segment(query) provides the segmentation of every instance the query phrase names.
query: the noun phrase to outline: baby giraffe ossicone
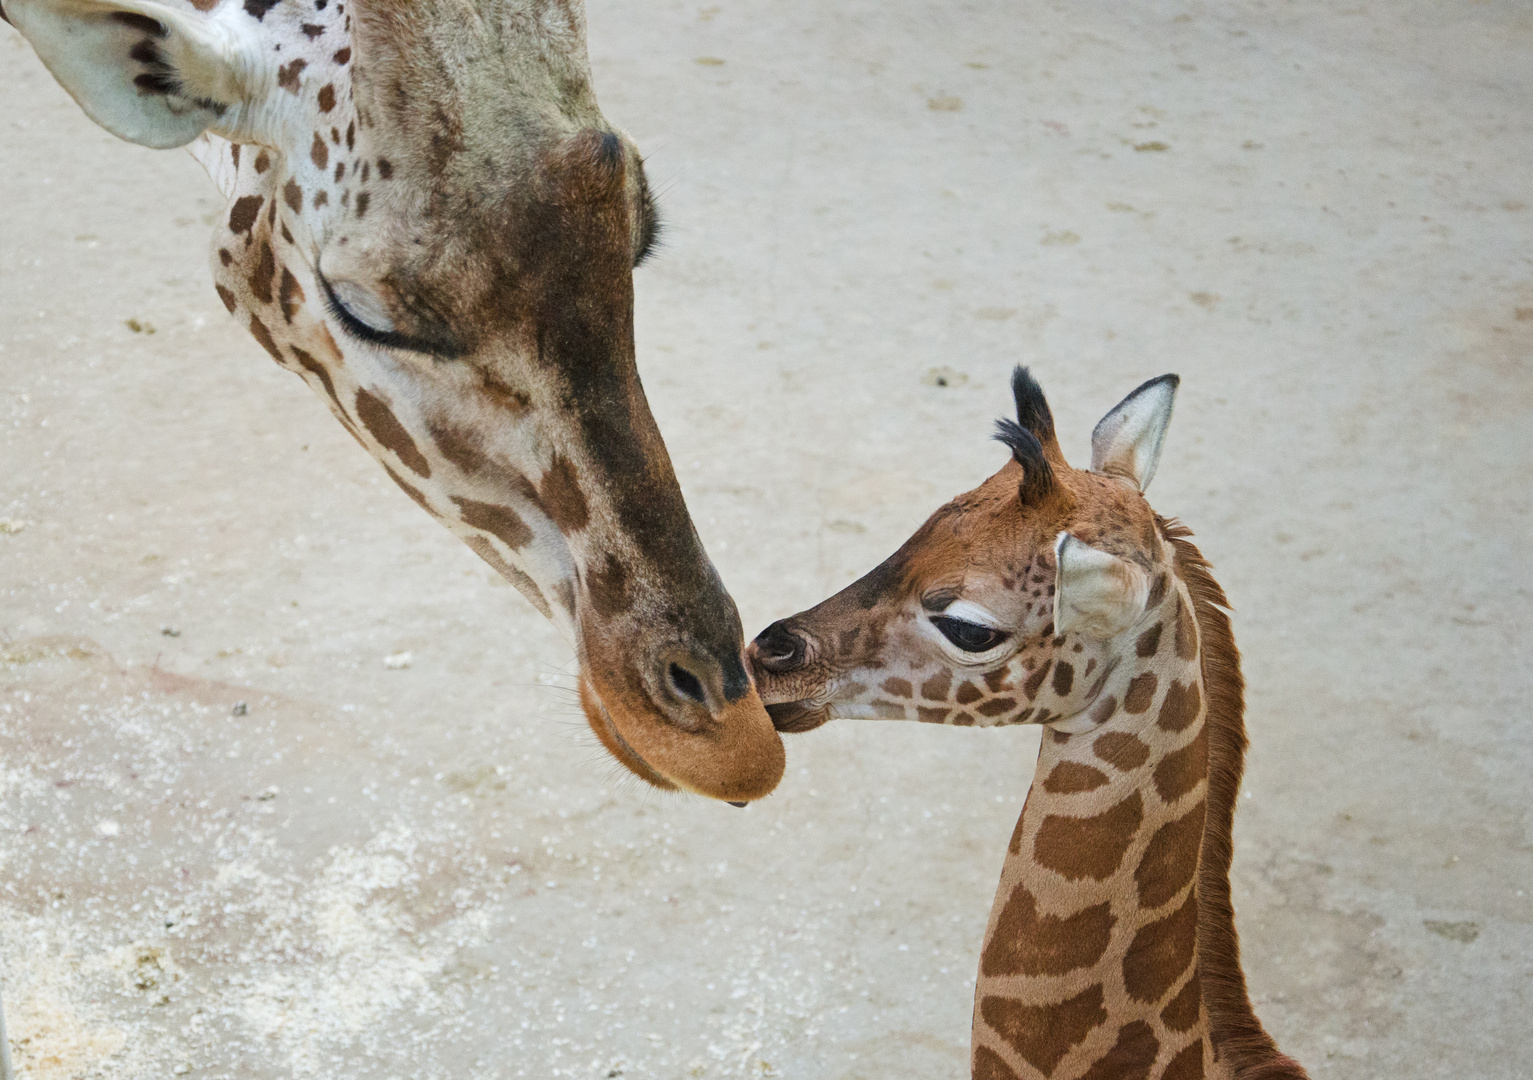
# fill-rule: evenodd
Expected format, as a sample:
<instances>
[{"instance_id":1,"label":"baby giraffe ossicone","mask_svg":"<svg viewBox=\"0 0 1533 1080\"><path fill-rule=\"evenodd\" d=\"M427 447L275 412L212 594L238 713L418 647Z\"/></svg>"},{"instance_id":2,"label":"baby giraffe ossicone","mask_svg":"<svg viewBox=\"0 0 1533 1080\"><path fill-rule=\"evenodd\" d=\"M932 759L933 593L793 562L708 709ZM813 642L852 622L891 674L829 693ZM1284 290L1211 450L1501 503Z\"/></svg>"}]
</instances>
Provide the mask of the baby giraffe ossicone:
<instances>
[{"instance_id":1,"label":"baby giraffe ossicone","mask_svg":"<svg viewBox=\"0 0 1533 1080\"><path fill-rule=\"evenodd\" d=\"M780 731L804 731L835 717L903 719L962 726L1032 723L1047 726L1031 788L1014 831L983 944L975 998L971 1061L974 1080L1294 1080L1306 1072L1278 1050L1252 1011L1240 963L1229 886L1232 820L1244 762L1243 683L1223 593L1184 526L1156 515L1142 496L1157 466L1179 379L1169 374L1140 386L1095 426L1090 470L1073 469L1064 461L1044 393L1024 368L1012 377L1017 419L1000 421L998 436L1013 454L985 484L940 508L887 562L819 606L769 626L751 646L757 684Z\"/></svg>"}]
</instances>

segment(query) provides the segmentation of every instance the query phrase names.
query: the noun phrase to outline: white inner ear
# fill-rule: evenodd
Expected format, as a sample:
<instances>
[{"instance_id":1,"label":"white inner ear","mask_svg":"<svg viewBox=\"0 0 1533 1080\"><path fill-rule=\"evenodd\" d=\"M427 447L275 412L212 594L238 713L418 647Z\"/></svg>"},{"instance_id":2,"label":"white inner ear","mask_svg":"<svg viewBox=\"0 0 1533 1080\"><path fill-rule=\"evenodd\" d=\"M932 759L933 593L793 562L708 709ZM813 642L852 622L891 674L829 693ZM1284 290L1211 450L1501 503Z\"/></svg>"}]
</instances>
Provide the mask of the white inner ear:
<instances>
[{"instance_id":1,"label":"white inner ear","mask_svg":"<svg viewBox=\"0 0 1533 1080\"><path fill-rule=\"evenodd\" d=\"M5 12L59 82L95 122L123 139L159 149L184 145L210 126L222 128L234 121L251 95L246 88L262 81L258 73L269 65L262 50L250 43L249 18L237 4L223 4L207 14L149 0L5 0ZM129 55L146 38L150 38L186 88L184 96L143 92L132 80L148 69ZM113 18L122 12L150 18L165 28L165 34L157 37ZM229 107L222 112L197 102L204 98Z\"/></svg>"},{"instance_id":2,"label":"white inner ear","mask_svg":"<svg viewBox=\"0 0 1533 1080\"><path fill-rule=\"evenodd\" d=\"M1060 534L1056 541L1055 633L1058 637L1074 631L1097 640L1110 639L1132 626L1143 612L1149 591L1148 575L1134 564L1087 545L1066 532Z\"/></svg>"},{"instance_id":3,"label":"white inner ear","mask_svg":"<svg viewBox=\"0 0 1533 1080\"><path fill-rule=\"evenodd\" d=\"M1092 437L1092 471L1131 480L1141 491L1147 489L1158 465L1179 382L1178 376L1166 375L1145 383L1125 398L1097 424Z\"/></svg>"}]
</instances>

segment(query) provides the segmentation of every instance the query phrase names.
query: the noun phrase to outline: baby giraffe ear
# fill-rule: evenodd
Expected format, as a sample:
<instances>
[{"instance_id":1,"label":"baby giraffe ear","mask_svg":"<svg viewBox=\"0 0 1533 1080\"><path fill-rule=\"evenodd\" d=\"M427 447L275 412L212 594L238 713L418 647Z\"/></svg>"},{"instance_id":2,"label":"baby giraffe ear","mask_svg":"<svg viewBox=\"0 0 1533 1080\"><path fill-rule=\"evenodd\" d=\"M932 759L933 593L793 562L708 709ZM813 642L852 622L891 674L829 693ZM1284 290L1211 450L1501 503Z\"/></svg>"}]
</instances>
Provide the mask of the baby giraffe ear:
<instances>
[{"instance_id":1,"label":"baby giraffe ear","mask_svg":"<svg viewBox=\"0 0 1533 1080\"><path fill-rule=\"evenodd\" d=\"M1141 491L1146 490L1157 468L1179 381L1179 375L1167 374L1142 384L1099 421L1093 432L1091 471L1132 481Z\"/></svg>"},{"instance_id":2,"label":"baby giraffe ear","mask_svg":"<svg viewBox=\"0 0 1533 1080\"><path fill-rule=\"evenodd\" d=\"M275 77L264 53L254 42L253 21L238 4L225 3L206 13L154 0L4 0L5 15L29 42L53 75L97 124L126 140L158 149L185 145L210 126L224 131L237 122L261 86Z\"/></svg>"},{"instance_id":3,"label":"baby giraffe ear","mask_svg":"<svg viewBox=\"0 0 1533 1080\"><path fill-rule=\"evenodd\" d=\"M1067 532L1061 532L1055 541L1056 579L1054 598L1054 624L1056 637L1075 631L1097 640L1108 640L1133 625L1143 612L1149 591L1148 575L1134 564L1085 544Z\"/></svg>"}]
</instances>

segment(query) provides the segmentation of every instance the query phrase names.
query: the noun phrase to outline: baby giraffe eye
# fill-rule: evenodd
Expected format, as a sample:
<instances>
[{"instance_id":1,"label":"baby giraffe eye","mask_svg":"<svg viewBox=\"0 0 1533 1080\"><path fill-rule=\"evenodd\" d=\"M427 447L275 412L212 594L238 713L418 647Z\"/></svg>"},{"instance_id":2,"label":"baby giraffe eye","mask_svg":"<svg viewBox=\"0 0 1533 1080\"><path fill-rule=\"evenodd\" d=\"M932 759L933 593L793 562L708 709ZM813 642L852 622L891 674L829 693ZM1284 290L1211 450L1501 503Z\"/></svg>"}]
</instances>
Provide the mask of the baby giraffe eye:
<instances>
[{"instance_id":1,"label":"baby giraffe eye","mask_svg":"<svg viewBox=\"0 0 1533 1080\"><path fill-rule=\"evenodd\" d=\"M930 621L950 642L963 651L976 653L988 651L1007 639L1011 634L991 627L948 616L933 616Z\"/></svg>"}]
</instances>

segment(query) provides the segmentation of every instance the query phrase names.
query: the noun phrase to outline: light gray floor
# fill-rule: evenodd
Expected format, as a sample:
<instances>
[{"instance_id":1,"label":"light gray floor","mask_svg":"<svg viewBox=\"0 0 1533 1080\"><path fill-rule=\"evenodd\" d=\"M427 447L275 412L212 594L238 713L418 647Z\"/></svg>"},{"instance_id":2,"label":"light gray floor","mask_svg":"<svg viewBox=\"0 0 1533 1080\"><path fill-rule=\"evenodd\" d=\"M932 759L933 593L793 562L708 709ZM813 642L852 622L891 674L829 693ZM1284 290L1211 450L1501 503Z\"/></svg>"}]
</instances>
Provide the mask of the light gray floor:
<instances>
[{"instance_id":1,"label":"light gray floor","mask_svg":"<svg viewBox=\"0 0 1533 1080\"><path fill-rule=\"evenodd\" d=\"M1320 1078L1533 1077L1533 737L1529 728L1533 442L1533 17L1522 3L885 3L802 0L711 5L598 1L589 10L593 58L603 106L647 151L669 225L662 256L638 274L640 367L699 527L752 631L835 590L889 552L939 503L998 468L1005 451L987 439L1013 362L1034 364L1077 460L1095 417L1144 378L1174 369L1185 382L1152 501L1193 526L1237 607L1254 743L1239 815L1235 890L1253 994L1271 1031ZM566 648L531 608L390 485L298 381L276 369L220 308L204 265L216 194L190 157L120 144L88 123L9 28L0 28L0 513L0 828L0 953L18 1070L26 1078L790 1077L817 1080L965 1077L972 973L1001 855L1030 775L1037 735L845 723L794 740L780 792L749 811L645 793L603 758L570 699Z\"/></svg>"}]
</instances>

